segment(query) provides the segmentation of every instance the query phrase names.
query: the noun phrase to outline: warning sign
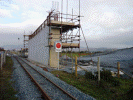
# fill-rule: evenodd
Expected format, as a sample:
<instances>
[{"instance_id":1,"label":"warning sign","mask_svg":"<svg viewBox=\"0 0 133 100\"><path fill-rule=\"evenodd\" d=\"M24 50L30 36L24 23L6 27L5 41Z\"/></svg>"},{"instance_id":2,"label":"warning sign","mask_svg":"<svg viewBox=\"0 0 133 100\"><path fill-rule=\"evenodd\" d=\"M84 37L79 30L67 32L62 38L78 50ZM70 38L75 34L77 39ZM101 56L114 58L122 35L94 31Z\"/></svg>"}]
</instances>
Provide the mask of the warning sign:
<instances>
[{"instance_id":1,"label":"warning sign","mask_svg":"<svg viewBox=\"0 0 133 100\"><path fill-rule=\"evenodd\" d=\"M57 52L61 52L62 50L62 45L60 41L55 41L55 51Z\"/></svg>"}]
</instances>

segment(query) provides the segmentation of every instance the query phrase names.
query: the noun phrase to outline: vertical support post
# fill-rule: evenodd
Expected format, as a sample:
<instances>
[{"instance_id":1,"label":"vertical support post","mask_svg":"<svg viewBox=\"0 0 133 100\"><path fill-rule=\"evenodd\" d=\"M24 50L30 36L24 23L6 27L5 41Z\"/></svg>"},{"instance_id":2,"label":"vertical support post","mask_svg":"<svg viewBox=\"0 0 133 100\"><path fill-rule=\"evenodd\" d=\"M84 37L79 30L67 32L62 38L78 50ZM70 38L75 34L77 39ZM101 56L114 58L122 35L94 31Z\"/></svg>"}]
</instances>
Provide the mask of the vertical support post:
<instances>
[{"instance_id":1,"label":"vertical support post","mask_svg":"<svg viewBox=\"0 0 133 100\"><path fill-rule=\"evenodd\" d=\"M51 32L51 25L50 21L51 17L50 19L51 13L50 11L48 18L47 16L47 26L49 22L49 32L50 34ZM49 46L49 55L48 66L51 67L51 46ZM48 46L51 40L48 38L48 44ZM48 33L48 37L49 37L49 35ZM48 20L49 20L49 21L48 22Z\"/></svg>"},{"instance_id":2,"label":"vertical support post","mask_svg":"<svg viewBox=\"0 0 133 100\"><path fill-rule=\"evenodd\" d=\"M3 64L4 62L4 52L3 54Z\"/></svg>"},{"instance_id":3,"label":"vertical support post","mask_svg":"<svg viewBox=\"0 0 133 100\"><path fill-rule=\"evenodd\" d=\"M61 59L59 60L61 63L62 65L62 51L59 55L60 58L61 56ZM59 66L60 66L60 65L59 64Z\"/></svg>"},{"instance_id":4,"label":"vertical support post","mask_svg":"<svg viewBox=\"0 0 133 100\"><path fill-rule=\"evenodd\" d=\"M98 84L100 80L100 58L98 57L97 69L98 73Z\"/></svg>"},{"instance_id":5,"label":"vertical support post","mask_svg":"<svg viewBox=\"0 0 133 100\"><path fill-rule=\"evenodd\" d=\"M5 57L4 62L6 62L6 51L5 53Z\"/></svg>"},{"instance_id":6,"label":"vertical support post","mask_svg":"<svg viewBox=\"0 0 133 100\"><path fill-rule=\"evenodd\" d=\"M72 23L73 21L73 7L72 9ZM73 34L72 33L72 35L73 35Z\"/></svg>"},{"instance_id":7,"label":"vertical support post","mask_svg":"<svg viewBox=\"0 0 133 100\"><path fill-rule=\"evenodd\" d=\"M2 71L3 59L3 54L1 52L1 69Z\"/></svg>"},{"instance_id":8,"label":"vertical support post","mask_svg":"<svg viewBox=\"0 0 133 100\"><path fill-rule=\"evenodd\" d=\"M80 60L80 27L81 29L80 20L80 0L79 1L79 62Z\"/></svg>"},{"instance_id":9,"label":"vertical support post","mask_svg":"<svg viewBox=\"0 0 133 100\"><path fill-rule=\"evenodd\" d=\"M67 64L67 47L66 49L66 66Z\"/></svg>"},{"instance_id":10,"label":"vertical support post","mask_svg":"<svg viewBox=\"0 0 133 100\"><path fill-rule=\"evenodd\" d=\"M4 64L5 62L5 52L4 54Z\"/></svg>"},{"instance_id":11,"label":"vertical support post","mask_svg":"<svg viewBox=\"0 0 133 100\"><path fill-rule=\"evenodd\" d=\"M22 47L21 49L21 58L22 56Z\"/></svg>"},{"instance_id":12,"label":"vertical support post","mask_svg":"<svg viewBox=\"0 0 133 100\"><path fill-rule=\"evenodd\" d=\"M77 56L75 56L75 75L77 78Z\"/></svg>"},{"instance_id":13,"label":"vertical support post","mask_svg":"<svg viewBox=\"0 0 133 100\"><path fill-rule=\"evenodd\" d=\"M72 68L72 74L73 72L73 60L72 51L72 47L71 49L71 56Z\"/></svg>"},{"instance_id":14,"label":"vertical support post","mask_svg":"<svg viewBox=\"0 0 133 100\"><path fill-rule=\"evenodd\" d=\"M58 53L58 71L59 69L59 51Z\"/></svg>"},{"instance_id":15,"label":"vertical support post","mask_svg":"<svg viewBox=\"0 0 133 100\"><path fill-rule=\"evenodd\" d=\"M68 0L67 0L67 4L66 11L66 21L67 23L67 19L68 9Z\"/></svg>"},{"instance_id":16,"label":"vertical support post","mask_svg":"<svg viewBox=\"0 0 133 100\"><path fill-rule=\"evenodd\" d=\"M61 2L61 15L59 14L59 22L61 20L61 31L60 31L60 41L62 42L62 13L63 13L63 0L62 0L62 2ZM61 52L61 55L62 55L62 52ZM61 18L60 17L61 16ZM65 61L63 60L63 61ZM62 58L63 59L63 58Z\"/></svg>"},{"instance_id":17,"label":"vertical support post","mask_svg":"<svg viewBox=\"0 0 133 100\"><path fill-rule=\"evenodd\" d=\"M73 72L73 56L72 58L72 74Z\"/></svg>"},{"instance_id":18,"label":"vertical support post","mask_svg":"<svg viewBox=\"0 0 133 100\"><path fill-rule=\"evenodd\" d=\"M25 32L24 34L24 57L25 55Z\"/></svg>"},{"instance_id":19,"label":"vertical support post","mask_svg":"<svg viewBox=\"0 0 133 100\"><path fill-rule=\"evenodd\" d=\"M45 22L42 24L44 24L44 29L45 27L45 23L47 21L43 21Z\"/></svg>"},{"instance_id":20,"label":"vertical support post","mask_svg":"<svg viewBox=\"0 0 133 100\"><path fill-rule=\"evenodd\" d=\"M51 49L49 48L50 49L49 52L49 66L50 64L49 68L51 65Z\"/></svg>"},{"instance_id":21,"label":"vertical support post","mask_svg":"<svg viewBox=\"0 0 133 100\"><path fill-rule=\"evenodd\" d=\"M4 54L3 52L3 64L4 62L4 58L5 60Z\"/></svg>"},{"instance_id":22,"label":"vertical support post","mask_svg":"<svg viewBox=\"0 0 133 100\"><path fill-rule=\"evenodd\" d=\"M118 78L120 78L119 72L120 68L120 62L117 62L117 66L118 72Z\"/></svg>"}]
</instances>

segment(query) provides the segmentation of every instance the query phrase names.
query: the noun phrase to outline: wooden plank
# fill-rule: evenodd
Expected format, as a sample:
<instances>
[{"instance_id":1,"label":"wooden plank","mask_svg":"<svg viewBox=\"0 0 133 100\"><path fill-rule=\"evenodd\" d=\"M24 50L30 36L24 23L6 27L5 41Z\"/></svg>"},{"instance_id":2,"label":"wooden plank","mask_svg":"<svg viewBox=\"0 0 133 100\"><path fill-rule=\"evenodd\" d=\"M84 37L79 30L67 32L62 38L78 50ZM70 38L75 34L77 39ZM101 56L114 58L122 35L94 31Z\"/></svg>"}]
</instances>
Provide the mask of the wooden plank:
<instances>
[{"instance_id":1,"label":"wooden plank","mask_svg":"<svg viewBox=\"0 0 133 100\"><path fill-rule=\"evenodd\" d=\"M51 24L55 24L59 25L63 24L61 25L76 25L73 23L71 23L58 21L51 20Z\"/></svg>"},{"instance_id":2,"label":"wooden plank","mask_svg":"<svg viewBox=\"0 0 133 100\"><path fill-rule=\"evenodd\" d=\"M62 43L62 46L75 46L76 47L77 46L78 48L78 43Z\"/></svg>"},{"instance_id":3,"label":"wooden plank","mask_svg":"<svg viewBox=\"0 0 133 100\"><path fill-rule=\"evenodd\" d=\"M62 43L62 46L68 47L69 46L79 47L77 46L80 44L76 43ZM53 46L54 44L54 42L51 42L48 44Z\"/></svg>"}]
</instances>

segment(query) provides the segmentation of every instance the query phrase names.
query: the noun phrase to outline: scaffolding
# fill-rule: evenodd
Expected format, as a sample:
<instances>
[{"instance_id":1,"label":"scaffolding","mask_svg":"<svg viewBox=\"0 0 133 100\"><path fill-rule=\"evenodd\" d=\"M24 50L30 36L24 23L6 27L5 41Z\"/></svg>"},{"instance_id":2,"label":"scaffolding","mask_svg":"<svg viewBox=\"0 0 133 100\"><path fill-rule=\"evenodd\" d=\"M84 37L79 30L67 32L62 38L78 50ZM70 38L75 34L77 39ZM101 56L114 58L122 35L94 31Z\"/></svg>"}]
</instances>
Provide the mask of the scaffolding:
<instances>
[{"instance_id":1,"label":"scaffolding","mask_svg":"<svg viewBox=\"0 0 133 100\"><path fill-rule=\"evenodd\" d=\"M78 52L79 50L79 56L80 56L80 30L81 26L80 25L80 17L82 16L77 15L73 15L73 11L71 16L71 14L64 14L59 12L51 12L47 18L47 23L48 21L47 25L50 27L55 28L53 27L58 28L60 28L60 38L59 38L62 43L62 48L63 50L61 51L66 51L66 62L67 60L67 53L70 49L71 50L71 54L74 47L75 48L79 49ZM52 46L53 48L54 42L50 42L51 39L58 39L53 36L57 34L50 33L49 36L50 34L49 39L49 45L50 49ZM76 32L72 32L76 29L77 29ZM62 52L60 56L60 57L62 56ZM65 16L67 15L67 17ZM71 55L72 57L72 54ZM67 66L67 63L66 64Z\"/></svg>"},{"instance_id":2,"label":"scaffolding","mask_svg":"<svg viewBox=\"0 0 133 100\"><path fill-rule=\"evenodd\" d=\"M66 51L66 60L67 58L67 52L70 50L72 54L72 50L75 48L79 49L78 52L79 50L79 56L80 58L80 39L81 41L80 36L81 36L80 33L80 27L81 29L80 21L80 17L84 17L82 16L80 16L80 1L79 3L79 15L74 15L73 12L73 8L72 10L72 14L66 14L62 13L63 9L62 10L61 8L61 13L58 11L51 10L48 15L45 21L35 30L33 34L29 35L29 40L33 38L44 28L46 27L44 26L49 26L49 34L48 41L49 45L46 47L49 47L49 55L50 53L50 48L54 46L54 42L50 40L55 39L59 39L62 43L62 48L63 50L61 51ZM60 34L54 34L51 32L51 28L56 28L60 29ZM50 61L49 59L49 63L50 65ZM76 28L76 33L75 31ZM60 36L55 36L58 35ZM55 38L58 37L60 38ZM62 7L63 8L63 4ZM61 54L62 56L62 53Z\"/></svg>"},{"instance_id":3,"label":"scaffolding","mask_svg":"<svg viewBox=\"0 0 133 100\"><path fill-rule=\"evenodd\" d=\"M28 36L29 38L29 35L23 35L24 37L24 42L23 40L24 44L24 50L23 48L24 55L25 57L25 52L28 51L28 45L27 45L29 40Z\"/></svg>"}]
</instances>

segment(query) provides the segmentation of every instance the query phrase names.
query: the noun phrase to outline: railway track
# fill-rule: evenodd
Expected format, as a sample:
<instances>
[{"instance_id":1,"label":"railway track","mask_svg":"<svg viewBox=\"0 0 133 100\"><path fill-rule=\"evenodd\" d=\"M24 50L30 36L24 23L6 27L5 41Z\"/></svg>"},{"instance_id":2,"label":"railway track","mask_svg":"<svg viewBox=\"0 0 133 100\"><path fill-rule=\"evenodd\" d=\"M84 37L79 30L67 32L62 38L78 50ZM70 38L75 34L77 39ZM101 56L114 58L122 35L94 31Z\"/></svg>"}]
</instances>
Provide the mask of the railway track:
<instances>
[{"instance_id":1,"label":"railway track","mask_svg":"<svg viewBox=\"0 0 133 100\"><path fill-rule=\"evenodd\" d=\"M41 73L26 62L20 58L16 57L15 57L18 62L23 68L30 77L35 84L41 92L44 99L47 100L78 100L66 91L64 90L60 87L50 80L45 76Z\"/></svg>"}]
</instances>

